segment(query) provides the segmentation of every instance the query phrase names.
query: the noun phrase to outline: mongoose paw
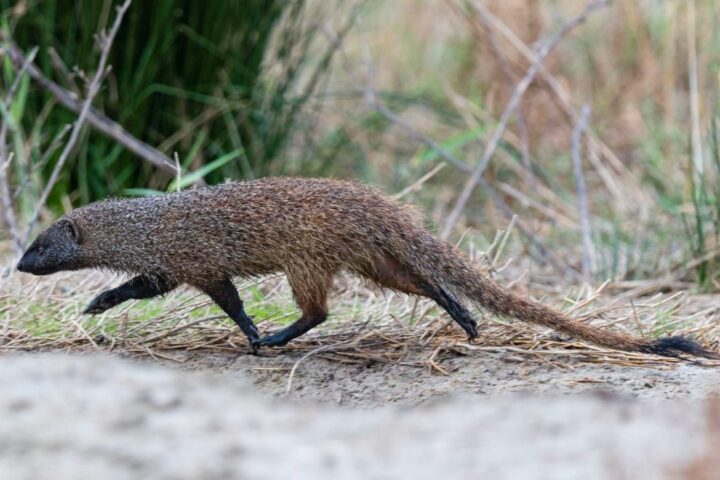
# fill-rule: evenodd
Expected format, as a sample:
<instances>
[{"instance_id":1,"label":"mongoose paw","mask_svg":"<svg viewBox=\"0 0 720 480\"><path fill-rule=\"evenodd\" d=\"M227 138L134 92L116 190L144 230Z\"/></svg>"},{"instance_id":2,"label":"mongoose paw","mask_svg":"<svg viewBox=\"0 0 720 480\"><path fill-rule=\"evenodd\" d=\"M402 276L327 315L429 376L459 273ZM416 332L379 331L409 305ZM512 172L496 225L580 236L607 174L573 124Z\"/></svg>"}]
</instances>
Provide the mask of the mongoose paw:
<instances>
[{"instance_id":1,"label":"mongoose paw","mask_svg":"<svg viewBox=\"0 0 720 480\"><path fill-rule=\"evenodd\" d=\"M267 335L261 338L254 343L258 347L276 347L285 345L288 341L287 336L283 330L279 331L274 334Z\"/></svg>"},{"instance_id":2,"label":"mongoose paw","mask_svg":"<svg viewBox=\"0 0 720 480\"><path fill-rule=\"evenodd\" d=\"M83 312L85 314L100 314L113 307L117 304L111 292L104 292L93 299L88 306Z\"/></svg>"},{"instance_id":3,"label":"mongoose paw","mask_svg":"<svg viewBox=\"0 0 720 480\"><path fill-rule=\"evenodd\" d=\"M478 325L474 322L473 322L465 327L465 329L468 338L468 342L471 343L474 339L478 337L477 326Z\"/></svg>"}]
</instances>

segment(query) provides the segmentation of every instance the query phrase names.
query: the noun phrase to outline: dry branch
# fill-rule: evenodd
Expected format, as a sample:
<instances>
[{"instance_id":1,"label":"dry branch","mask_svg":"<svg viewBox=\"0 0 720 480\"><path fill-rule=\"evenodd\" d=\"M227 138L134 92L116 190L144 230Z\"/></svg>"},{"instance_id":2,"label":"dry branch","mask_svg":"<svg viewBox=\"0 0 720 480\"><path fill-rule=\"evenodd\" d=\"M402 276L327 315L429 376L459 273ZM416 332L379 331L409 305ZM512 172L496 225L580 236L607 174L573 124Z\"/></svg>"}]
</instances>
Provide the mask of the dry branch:
<instances>
[{"instance_id":1,"label":"dry branch","mask_svg":"<svg viewBox=\"0 0 720 480\"><path fill-rule=\"evenodd\" d=\"M589 148L591 153L589 157L609 192L617 199L616 205L628 206L633 203L628 200L634 200L638 202L644 197L642 189L633 187L640 183L635 174L627 168L610 147L599 137L593 132L588 132ZM536 53L527 45L500 19L494 15L479 1L469 2L469 4L482 20L486 21L508 41L527 61L533 63L536 59ZM537 78L546 85L571 127L577 125L579 114L575 109L571 96L562 84L542 65ZM598 151L619 175L614 175L599 159L593 152ZM633 184L624 191L618 186L619 181L629 182Z\"/></svg>"},{"instance_id":2,"label":"dry branch","mask_svg":"<svg viewBox=\"0 0 720 480\"><path fill-rule=\"evenodd\" d=\"M586 281L590 283L594 259L594 250L592 241L589 211L588 195L583 173L582 168L582 157L581 155L583 134L587 131L590 112L590 108L587 104L582 107L578 123L572 134L572 156L574 172L576 179L576 187L578 199L580 220L583 243L582 270L583 275Z\"/></svg>"}]
</instances>

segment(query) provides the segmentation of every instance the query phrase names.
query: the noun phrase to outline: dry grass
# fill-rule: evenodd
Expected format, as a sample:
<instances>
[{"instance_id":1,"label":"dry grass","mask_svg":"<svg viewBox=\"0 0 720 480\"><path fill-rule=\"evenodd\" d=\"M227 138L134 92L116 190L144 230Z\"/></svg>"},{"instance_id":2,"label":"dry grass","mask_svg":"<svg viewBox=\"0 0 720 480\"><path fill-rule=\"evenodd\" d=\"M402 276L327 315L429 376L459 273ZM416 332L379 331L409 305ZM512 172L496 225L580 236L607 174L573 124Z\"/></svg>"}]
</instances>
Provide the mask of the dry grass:
<instances>
[{"instance_id":1,"label":"dry grass","mask_svg":"<svg viewBox=\"0 0 720 480\"><path fill-rule=\"evenodd\" d=\"M188 289L180 289L161 299L128 303L94 318L79 313L94 295L120 282L119 276L98 272L74 272L39 278L15 273L0 279L0 353L23 351L109 351L181 362L191 352L234 355L249 351L246 339L235 325L204 296ZM388 362L427 369L440 374L448 374L442 360L453 355L500 355L509 359L540 362L568 369L576 362L667 367L684 360L609 350L574 341L547 330L478 313L481 323L479 338L470 345L460 329L431 302L377 290L348 277L337 284L337 292L331 303L331 318L326 324L281 349L263 350L262 355L275 356L290 351L309 356L313 355L341 363ZM594 289L578 289L543 283L539 274L528 289L528 270L509 264L496 277L503 283L513 285L516 290L562 308L567 312L593 324L647 337L675 334L692 336L708 347L717 349L720 330L717 320L719 306L712 296L693 295L666 280L612 284L606 283ZM284 277L276 277L238 282L238 289L262 331L272 330L295 319L297 313Z\"/></svg>"}]
</instances>

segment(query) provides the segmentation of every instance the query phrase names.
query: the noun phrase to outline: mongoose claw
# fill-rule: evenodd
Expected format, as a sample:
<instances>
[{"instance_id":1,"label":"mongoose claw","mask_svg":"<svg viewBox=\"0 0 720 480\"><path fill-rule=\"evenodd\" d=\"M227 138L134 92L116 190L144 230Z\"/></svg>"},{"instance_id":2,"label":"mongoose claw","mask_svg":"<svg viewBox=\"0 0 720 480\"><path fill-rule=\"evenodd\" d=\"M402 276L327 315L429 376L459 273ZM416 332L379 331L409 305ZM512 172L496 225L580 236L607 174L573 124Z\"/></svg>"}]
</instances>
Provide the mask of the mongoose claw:
<instances>
[{"instance_id":1,"label":"mongoose claw","mask_svg":"<svg viewBox=\"0 0 720 480\"><path fill-rule=\"evenodd\" d=\"M93 315L102 313L106 311L109 307L101 306L102 305L97 305L93 302L81 313L86 314L88 314Z\"/></svg>"},{"instance_id":2,"label":"mongoose claw","mask_svg":"<svg viewBox=\"0 0 720 480\"><path fill-rule=\"evenodd\" d=\"M109 295L110 292L106 292L99 295L93 299L83 312L83 314L100 314L113 307L118 303L115 300L112 295Z\"/></svg>"},{"instance_id":3,"label":"mongoose claw","mask_svg":"<svg viewBox=\"0 0 720 480\"><path fill-rule=\"evenodd\" d=\"M106 311L108 309L104 308L95 308L88 306L82 313L82 314L89 315L97 315L102 313Z\"/></svg>"},{"instance_id":4,"label":"mongoose claw","mask_svg":"<svg viewBox=\"0 0 720 480\"><path fill-rule=\"evenodd\" d=\"M473 343L473 339L474 341L478 336L477 328L476 325L474 325L466 332L468 336L468 343Z\"/></svg>"}]
</instances>

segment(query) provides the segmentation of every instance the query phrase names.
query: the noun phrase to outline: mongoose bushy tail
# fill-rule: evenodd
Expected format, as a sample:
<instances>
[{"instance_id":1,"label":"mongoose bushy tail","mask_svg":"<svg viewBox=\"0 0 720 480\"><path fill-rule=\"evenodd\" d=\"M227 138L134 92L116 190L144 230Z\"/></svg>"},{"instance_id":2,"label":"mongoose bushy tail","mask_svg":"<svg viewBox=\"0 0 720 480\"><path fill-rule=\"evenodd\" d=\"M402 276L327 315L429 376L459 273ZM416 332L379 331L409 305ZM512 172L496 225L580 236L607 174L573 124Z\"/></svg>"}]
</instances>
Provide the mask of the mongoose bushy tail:
<instances>
[{"instance_id":1,"label":"mongoose bushy tail","mask_svg":"<svg viewBox=\"0 0 720 480\"><path fill-rule=\"evenodd\" d=\"M18 264L18 270L38 275L88 268L101 268L135 275L125 283L95 296L84 313L98 314L128 300L160 296L185 283L204 292L232 318L246 335L253 349L283 345L323 322L328 316L327 300L336 275L344 270L366 278L383 287L432 299L462 327L471 339L477 336L476 321L461 301L468 300L497 314L539 324L604 347L672 356L682 353L715 358L715 354L680 336L647 341L585 324L547 307L516 295L493 282L458 249L431 234L415 211L363 184L329 179L269 178L248 182L236 182L153 197L106 200L71 211L38 235ZM237 277L253 277L278 272L285 274L302 315L288 327L261 337L252 319L248 316L232 280Z\"/></svg>"},{"instance_id":2,"label":"mongoose bushy tail","mask_svg":"<svg viewBox=\"0 0 720 480\"><path fill-rule=\"evenodd\" d=\"M414 265L420 275L429 278L434 278L443 287L500 316L515 318L525 322L544 326L596 345L624 351L649 353L667 356L675 356L679 353L683 353L710 358L718 358L717 354L707 351L695 342L686 338L677 336L651 340L642 339L585 324L562 313L540 303L521 297L502 287L486 276L484 272L474 266L469 259L457 248L423 231L418 231L411 234L417 247L411 251L401 247L397 252L405 256L405 262Z\"/></svg>"}]
</instances>

